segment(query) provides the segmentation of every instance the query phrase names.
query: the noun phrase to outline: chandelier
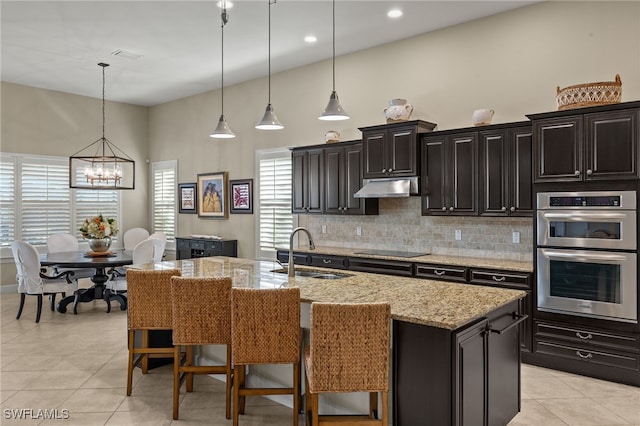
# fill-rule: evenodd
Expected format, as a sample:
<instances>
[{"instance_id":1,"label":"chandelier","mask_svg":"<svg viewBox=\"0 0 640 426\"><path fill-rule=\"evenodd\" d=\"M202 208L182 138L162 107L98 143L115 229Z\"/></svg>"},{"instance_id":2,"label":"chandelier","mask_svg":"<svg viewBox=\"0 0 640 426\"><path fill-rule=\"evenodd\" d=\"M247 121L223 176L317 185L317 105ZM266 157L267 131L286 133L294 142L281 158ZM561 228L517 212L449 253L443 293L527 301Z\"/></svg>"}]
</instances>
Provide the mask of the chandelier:
<instances>
[{"instance_id":1,"label":"chandelier","mask_svg":"<svg viewBox=\"0 0 640 426\"><path fill-rule=\"evenodd\" d=\"M135 189L135 161L105 137L105 69L110 64L98 63L102 70L102 137L86 147L69 157L69 187L83 189Z\"/></svg>"}]
</instances>

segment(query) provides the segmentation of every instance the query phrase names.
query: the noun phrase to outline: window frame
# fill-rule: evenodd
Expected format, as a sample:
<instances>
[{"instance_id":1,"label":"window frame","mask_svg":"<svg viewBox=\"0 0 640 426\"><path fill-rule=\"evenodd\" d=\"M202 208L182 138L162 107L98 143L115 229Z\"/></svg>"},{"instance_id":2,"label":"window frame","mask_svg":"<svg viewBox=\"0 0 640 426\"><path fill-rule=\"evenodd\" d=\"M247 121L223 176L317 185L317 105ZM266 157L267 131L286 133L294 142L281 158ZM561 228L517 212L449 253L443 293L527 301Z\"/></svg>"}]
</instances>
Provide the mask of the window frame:
<instances>
[{"instance_id":1,"label":"window frame","mask_svg":"<svg viewBox=\"0 0 640 426\"><path fill-rule=\"evenodd\" d=\"M156 184L155 173L159 170L169 170L173 171L173 180L172 189L173 199L171 203L173 210L173 235L165 232L167 235L167 250L176 250L176 238L178 235L178 194L177 190L178 184L178 164L177 160L166 160L164 161L159 161L151 162L150 172L151 192L150 202L151 226L151 233L158 231L155 227L156 211Z\"/></svg>"}]
</instances>

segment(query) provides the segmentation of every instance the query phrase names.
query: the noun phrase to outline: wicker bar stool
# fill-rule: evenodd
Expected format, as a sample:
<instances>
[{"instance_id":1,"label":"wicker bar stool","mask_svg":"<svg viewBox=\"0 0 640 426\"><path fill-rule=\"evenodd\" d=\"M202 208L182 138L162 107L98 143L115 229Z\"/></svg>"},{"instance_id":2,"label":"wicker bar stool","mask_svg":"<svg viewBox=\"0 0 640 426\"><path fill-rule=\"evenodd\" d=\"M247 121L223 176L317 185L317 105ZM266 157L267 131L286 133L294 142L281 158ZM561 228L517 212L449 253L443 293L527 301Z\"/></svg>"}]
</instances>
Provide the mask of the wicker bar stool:
<instances>
[{"instance_id":1,"label":"wicker bar stool","mask_svg":"<svg viewBox=\"0 0 640 426\"><path fill-rule=\"evenodd\" d=\"M172 276L180 276L180 270L176 269L153 271L128 269L127 274L128 300L128 340L129 355L127 377L127 396L131 395L133 370L140 363L143 375L148 372L148 358L169 358L174 356L174 346L157 348L149 347L149 330L172 330L172 312L170 280ZM141 331L141 347L135 347L135 331Z\"/></svg>"},{"instance_id":2,"label":"wicker bar stool","mask_svg":"<svg viewBox=\"0 0 640 426\"><path fill-rule=\"evenodd\" d=\"M179 408L179 395L182 382L186 380L186 390L190 393L193 389L193 374L226 374L226 418L231 419L231 391L233 370L231 364L231 293L232 281L230 277L218 278L203 277L197 278L175 277L171 277L171 290L173 325L174 363L173 420L178 420ZM209 345L220 344L226 345L226 365L203 365L197 366L193 364L194 345ZM186 347L186 359L183 366L181 362L181 346Z\"/></svg>"},{"instance_id":3,"label":"wicker bar stool","mask_svg":"<svg viewBox=\"0 0 640 426\"><path fill-rule=\"evenodd\" d=\"M232 288L231 324L232 336L232 358L234 366L233 413L233 425L238 426L238 414L244 414L246 396L257 395L284 395L291 394L293 398L293 425L298 426L300 375L300 290L296 287L291 288L265 289ZM247 388L245 384L245 366L257 364L293 364L293 386L285 388Z\"/></svg>"},{"instance_id":4,"label":"wicker bar stool","mask_svg":"<svg viewBox=\"0 0 640 426\"><path fill-rule=\"evenodd\" d=\"M306 400L307 424L313 426L335 423L361 426L368 424L388 426L388 400L390 357L390 304L384 303L340 304L336 303L311 303L311 330L309 347L305 348ZM321 416L318 412L318 394L333 392L369 392L369 415L356 416ZM378 391L381 395L382 405L378 418Z\"/></svg>"}]
</instances>

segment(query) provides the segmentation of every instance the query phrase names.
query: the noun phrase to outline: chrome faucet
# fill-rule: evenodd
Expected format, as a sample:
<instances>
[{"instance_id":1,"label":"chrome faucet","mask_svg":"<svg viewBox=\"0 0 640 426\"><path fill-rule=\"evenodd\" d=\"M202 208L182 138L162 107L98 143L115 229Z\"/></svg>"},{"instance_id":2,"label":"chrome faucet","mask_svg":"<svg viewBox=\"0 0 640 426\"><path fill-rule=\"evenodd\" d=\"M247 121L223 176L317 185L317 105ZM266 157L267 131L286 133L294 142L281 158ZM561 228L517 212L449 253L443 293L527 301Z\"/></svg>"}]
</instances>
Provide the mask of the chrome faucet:
<instances>
[{"instance_id":1,"label":"chrome faucet","mask_svg":"<svg viewBox=\"0 0 640 426\"><path fill-rule=\"evenodd\" d=\"M309 242L309 248L314 251L315 245L312 237L310 233L306 228L302 227L296 227L292 232L290 236L289 256L288 263L288 277L295 277L294 263L293 244L295 234L299 231L303 231L307 234Z\"/></svg>"}]
</instances>

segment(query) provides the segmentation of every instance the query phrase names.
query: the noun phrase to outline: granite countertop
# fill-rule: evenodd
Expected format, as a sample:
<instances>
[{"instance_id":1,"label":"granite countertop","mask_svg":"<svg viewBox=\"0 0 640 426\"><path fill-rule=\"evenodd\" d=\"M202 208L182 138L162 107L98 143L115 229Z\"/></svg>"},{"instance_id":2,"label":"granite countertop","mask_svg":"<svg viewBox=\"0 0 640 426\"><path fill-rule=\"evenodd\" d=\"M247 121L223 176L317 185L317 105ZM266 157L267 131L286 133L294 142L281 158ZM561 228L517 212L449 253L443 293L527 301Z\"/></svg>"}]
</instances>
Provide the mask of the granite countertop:
<instances>
[{"instance_id":1,"label":"granite countertop","mask_svg":"<svg viewBox=\"0 0 640 426\"><path fill-rule=\"evenodd\" d=\"M316 246L316 250L311 250L305 245L294 249L295 252L306 252L312 254L323 254L353 257L374 258L399 261L436 264L456 266L471 267L495 269L508 271L527 272L534 272L533 262L518 261L493 258L465 257L461 256L434 254L428 254L423 256L413 257L404 257L384 256L356 253L367 250L349 248L345 248L322 246ZM284 250L288 251L288 248L279 248L279 250Z\"/></svg>"},{"instance_id":2,"label":"granite countertop","mask_svg":"<svg viewBox=\"0 0 640 426\"><path fill-rule=\"evenodd\" d=\"M272 272L282 267L274 261L255 260L226 257L208 257L203 258L168 261L152 264L130 266L129 268L153 270L176 268L180 269L183 276L231 276L236 287L271 288L298 286L301 290L301 302L337 302L346 303L369 302L390 302L393 319L446 329L454 330L508 303L526 296L525 291L402 277L320 268L296 267L296 270L313 270L331 273L341 273L349 276L339 279L321 279L297 276L290 278L285 274Z\"/></svg>"}]
</instances>

